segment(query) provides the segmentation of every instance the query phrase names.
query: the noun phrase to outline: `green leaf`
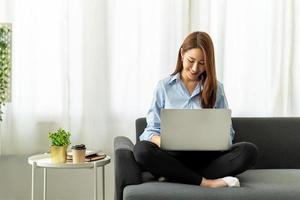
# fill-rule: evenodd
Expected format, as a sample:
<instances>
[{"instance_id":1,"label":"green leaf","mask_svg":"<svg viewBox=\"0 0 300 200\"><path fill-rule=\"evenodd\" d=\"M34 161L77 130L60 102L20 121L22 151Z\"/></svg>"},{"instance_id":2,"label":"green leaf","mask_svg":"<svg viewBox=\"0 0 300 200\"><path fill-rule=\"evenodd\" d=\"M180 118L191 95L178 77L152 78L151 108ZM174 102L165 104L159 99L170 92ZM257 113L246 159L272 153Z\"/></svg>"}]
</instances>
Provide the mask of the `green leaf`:
<instances>
[{"instance_id":1,"label":"green leaf","mask_svg":"<svg viewBox=\"0 0 300 200\"><path fill-rule=\"evenodd\" d=\"M60 146L69 145L70 143L70 138L71 134L60 128L61 129L59 129L55 132L50 132L48 133L48 137L50 140L52 145L56 146Z\"/></svg>"}]
</instances>

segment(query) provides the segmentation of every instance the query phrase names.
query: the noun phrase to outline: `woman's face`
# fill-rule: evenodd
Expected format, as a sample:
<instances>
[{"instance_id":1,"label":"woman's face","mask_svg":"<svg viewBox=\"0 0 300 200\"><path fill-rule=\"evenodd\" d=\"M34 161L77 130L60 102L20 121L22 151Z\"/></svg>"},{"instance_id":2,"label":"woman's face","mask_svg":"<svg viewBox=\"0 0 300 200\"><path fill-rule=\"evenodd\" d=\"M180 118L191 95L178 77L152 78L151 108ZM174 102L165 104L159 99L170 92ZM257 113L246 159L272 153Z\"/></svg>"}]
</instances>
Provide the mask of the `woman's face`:
<instances>
[{"instance_id":1,"label":"woman's face","mask_svg":"<svg viewBox=\"0 0 300 200\"><path fill-rule=\"evenodd\" d=\"M182 61L183 65L183 69L181 73L182 77L186 80L191 81L198 81L199 79L200 74L206 71L206 67L203 50L199 48L194 48L189 50L184 53L181 52Z\"/></svg>"}]
</instances>

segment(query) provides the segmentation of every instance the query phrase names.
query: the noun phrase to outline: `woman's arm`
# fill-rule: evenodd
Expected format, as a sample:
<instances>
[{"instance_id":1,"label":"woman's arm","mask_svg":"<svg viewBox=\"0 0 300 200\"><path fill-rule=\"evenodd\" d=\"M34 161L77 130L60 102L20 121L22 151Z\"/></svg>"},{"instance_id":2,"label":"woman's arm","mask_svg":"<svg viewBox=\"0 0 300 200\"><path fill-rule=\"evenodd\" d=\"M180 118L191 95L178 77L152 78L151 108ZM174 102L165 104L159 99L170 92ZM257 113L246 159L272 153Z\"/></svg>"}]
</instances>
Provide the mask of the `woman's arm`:
<instances>
[{"instance_id":1,"label":"woman's arm","mask_svg":"<svg viewBox=\"0 0 300 200\"><path fill-rule=\"evenodd\" d=\"M160 81L157 85L155 89L151 105L146 118L147 122L147 126L144 131L142 135L140 136L140 140L145 140L153 142L159 145L160 147L160 142L158 142L157 136L161 135L160 134L160 112L163 107L164 109L164 100L165 102L162 81Z\"/></svg>"},{"instance_id":2,"label":"woman's arm","mask_svg":"<svg viewBox=\"0 0 300 200\"><path fill-rule=\"evenodd\" d=\"M216 101L215 108L228 108L228 104L224 89L223 84L219 82L218 83L217 97ZM231 142L233 141L235 134L235 132L232 126L232 122L231 124L230 129Z\"/></svg>"}]
</instances>

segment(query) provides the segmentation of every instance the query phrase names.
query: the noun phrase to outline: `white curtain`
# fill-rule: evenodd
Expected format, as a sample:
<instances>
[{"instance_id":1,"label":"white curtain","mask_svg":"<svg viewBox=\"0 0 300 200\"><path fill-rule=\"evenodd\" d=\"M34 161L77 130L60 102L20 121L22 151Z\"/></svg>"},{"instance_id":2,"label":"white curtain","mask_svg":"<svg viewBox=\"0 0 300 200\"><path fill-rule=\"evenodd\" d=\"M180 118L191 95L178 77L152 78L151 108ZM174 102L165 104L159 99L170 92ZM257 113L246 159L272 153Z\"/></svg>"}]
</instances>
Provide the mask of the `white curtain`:
<instances>
[{"instance_id":1,"label":"white curtain","mask_svg":"<svg viewBox=\"0 0 300 200\"><path fill-rule=\"evenodd\" d=\"M205 30L210 33L214 41L215 46L218 77L224 84L227 97L234 116L257 117L288 116L300 116L299 102L300 98L299 81L298 79L300 70L298 69L299 61L299 31L300 19L298 14L300 10L299 1L295 0L233 0L221 1L197 0L191 1L192 7L191 31L198 30Z\"/></svg>"},{"instance_id":2,"label":"white curtain","mask_svg":"<svg viewBox=\"0 0 300 200\"><path fill-rule=\"evenodd\" d=\"M72 144L84 143L90 148L102 149L112 155L112 144L114 136L125 135L134 140L134 119L145 116L152 97L153 90L158 80L169 75L174 69L179 47L185 36L192 31L199 30L208 32L212 37L215 46L218 77L224 84L227 97L234 116L299 116L300 82L297 78L300 74L299 65L299 14L300 8L298 1L288 0L232 0L228 1L190 0L141 1L137 0L91 0L87 1L81 0L0 0L0 22L13 22L13 65L12 102L7 104L3 122L1 122L0 142L2 154L29 154L48 151L48 132L61 127L72 131Z\"/></svg>"},{"instance_id":3,"label":"white curtain","mask_svg":"<svg viewBox=\"0 0 300 200\"><path fill-rule=\"evenodd\" d=\"M135 141L135 133L134 122L136 118L145 116L151 101L154 88L160 79L171 74L176 62L176 58L181 41L188 32L187 21L188 23L188 1L172 1L174 0L162 1L158 0L152 1L143 1L137 0L127 1L113 0L109 2L109 30L110 34L109 38L110 46L109 53L110 59L109 67L110 73L109 81L110 91L110 109L111 117L110 121L112 126L110 130L117 135L127 135Z\"/></svg>"},{"instance_id":4,"label":"white curtain","mask_svg":"<svg viewBox=\"0 0 300 200\"><path fill-rule=\"evenodd\" d=\"M295 8L299 13L300 6L295 7L296 1L262 1L250 1L246 4L242 4L237 1L230 1L231 5L227 7L230 14L227 19L230 23L226 27L225 39L227 44L224 51L225 57L224 68L224 80L236 115L251 116L299 116L300 110L296 110L296 104L300 99L295 96L300 90L296 90L297 86L293 82L299 74L297 74L293 55L299 55L299 51L294 48L294 40L300 37L296 35L295 22L300 23L299 19L295 18ZM232 74L236 74L235 78L232 78Z\"/></svg>"},{"instance_id":5,"label":"white curtain","mask_svg":"<svg viewBox=\"0 0 300 200\"><path fill-rule=\"evenodd\" d=\"M158 80L171 73L175 64L177 52L181 41L188 32L186 24L188 20L188 2L182 1L143 1L133 0L129 1L65 0L45 0L7 1L1 0L0 8L6 11L0 14L0 21L13 22L13 69L12 102L7 104L4 119L1 125L1 154L30 154L47 151L49 143L47 133L61 127L71 131L72 135L71 144L84 143L90 148L102 149L111 155L113 139L115 135L126 135L134 140L134 120L138 117L145 116L152 97L152 91Z\"/></svg>"},{"instance_id":6,"label":"white curtain","mask_svg":"<svg viewBox=\"0 0 300 200\"><path fill-rule=\"evenodd\" d=\"M107 36L106 27L107 22L105 10L106 6L106 1L90 1L83 4L83 1L52 0L50 1L29 0L25 1L5 1L10 10L10 18L7 20L13 22L13 65L12 72L13 76L12 97L12 102L7 104L4 120L1 124L1 150L3 154L28 154L47 151L49 143L47 133L61 127L71 131L72 135L72 143L85 143L91 148L108 148L106 120L109 90L106 89L106 79L108 75L106 41Z\"/></svg>"}]
</instances>

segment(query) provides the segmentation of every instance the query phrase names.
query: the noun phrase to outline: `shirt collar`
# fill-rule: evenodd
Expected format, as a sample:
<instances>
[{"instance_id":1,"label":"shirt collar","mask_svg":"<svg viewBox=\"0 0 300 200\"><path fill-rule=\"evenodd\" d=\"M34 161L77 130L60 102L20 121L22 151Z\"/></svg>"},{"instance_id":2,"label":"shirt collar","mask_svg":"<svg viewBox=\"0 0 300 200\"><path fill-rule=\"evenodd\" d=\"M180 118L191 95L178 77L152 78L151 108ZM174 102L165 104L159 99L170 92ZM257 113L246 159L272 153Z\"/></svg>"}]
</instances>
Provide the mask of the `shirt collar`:
<instances>
[{"instance_id":1,"label":"shirt collar","mask_svg":"<svg viewBox=\"0 0 300 200\"><path fill-rule=\"evenodd\" d=\"M175 81L180 80L180 73L179 72L176 74L171 76L168 83L171 84Z\"/></svg>"}]
</instances>

